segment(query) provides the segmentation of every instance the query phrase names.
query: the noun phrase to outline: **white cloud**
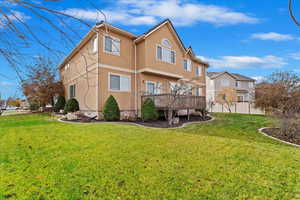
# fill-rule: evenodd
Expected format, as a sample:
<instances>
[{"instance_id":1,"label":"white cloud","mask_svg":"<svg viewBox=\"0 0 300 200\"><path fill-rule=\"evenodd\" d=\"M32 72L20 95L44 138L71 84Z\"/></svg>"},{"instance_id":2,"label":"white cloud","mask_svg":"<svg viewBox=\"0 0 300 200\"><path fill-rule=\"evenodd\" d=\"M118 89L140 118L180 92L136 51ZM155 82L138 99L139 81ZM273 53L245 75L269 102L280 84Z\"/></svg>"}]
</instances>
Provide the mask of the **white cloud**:
<instances>
[{"instance_id":1,"label":"white cloud","mask_svg":"<svg viewBox=\"0 0 300 200\"><path fill-rule=\"evenodd\" d=\"M207 58L199 56L199 58L203 59L205 61L209 62L210 66L214 68L233 69L254 68L279 68L288 64L289 63L285 62L283 58L270 55L262 57L246 56L224 56L217 58Z\"/></svg>"},{"instance_id":2,"label":"white cloud","mask_svg":"<svg viewBox=\"0 0 300 200\"><path fill-rule=\"evenodd\" d=\"M262 82L265 78L262 76L256 76L254 77L251 78L255 80L258 82Z\"/></svg>"},{"instance_id":3,"label":"white cloud","mask_svg":"<svg viewBox=\"0 0 300 200\"><path fill-rule=\"evenodd\" d=\"M164 1L152 0L118 0L109 7L104 9L103 11L107 16L109 23L118 23L128 25L138 25L145 24L147 25L154 24L163 19L170 18L177 26L186 26L201 22L210 23L216 25L232 25L244 23L251 24L258 23L260 20L247 14L241 12L237 12L227 8L219 6L202 4L200 3L188 3L182 0L168 0ZM64 12L80 18L92 21L98 21L104 18L95 10L79 9L69 9Z\"/></svg>"},{"instance_id":4,"label":"white cloud","mask_svg":"<svg viewBox=\"0 0 300 200\"><path fill-rule=\"evenodd\" d=\"M296 60L300 60L300 52L296 52L298 53L290 53L288 56L288 57L293 59Z\"/></svg>"},{"instance_id":5,"label":"white cloud","mask_svg":"<svg viewBox=\"0 0 300 200\"><path fill-rule=\"evenodd\" d=\"M116 11L108 10L103 10L104 13L109 23L116 23L130 25L143 25L141 24L151 25L155 24L157 22L155 18L151 16L134 16L123 10ZM76 17L85 20L98 22L99 21L104 20L104 16L96 10L76 9L69 9L64 11L65 13Z\"/></svg>"},{"instance_id":6,"label":"white cloud","mask_svg":"<svg viewBox=\"0 0 300 200\"><path fill-rule=\"evenodd\" d=\"M264 40L281 41L293 40L296 39L295 37L289 34L283 34L272 32L268 32L270 33L255 33L251 35L252 38L257 39Z\"/></svg>"}]
</instances>

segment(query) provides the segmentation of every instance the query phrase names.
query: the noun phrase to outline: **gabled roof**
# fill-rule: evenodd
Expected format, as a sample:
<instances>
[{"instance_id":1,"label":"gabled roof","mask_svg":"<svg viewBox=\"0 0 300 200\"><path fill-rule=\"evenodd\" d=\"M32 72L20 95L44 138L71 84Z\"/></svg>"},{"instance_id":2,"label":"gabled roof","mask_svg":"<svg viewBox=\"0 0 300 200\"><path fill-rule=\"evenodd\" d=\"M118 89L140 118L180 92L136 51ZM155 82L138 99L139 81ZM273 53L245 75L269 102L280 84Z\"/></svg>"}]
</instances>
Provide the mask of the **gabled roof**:
<instances>
[{"instance_id":1,"label":"gabled roof","mask_svg":"<svg viewBox=\"0 0 300 200\"><path fill-rule=\"evenodd\" d=\"M226 72L207 72L207 76L211 79L215 79L224 74L227 74L233 78L238 81L248 81L255 82L256 80L246 76L236 73L231 73L224 71Z\"/></svg>"},{"instance_id":2,"label":"gabled roof","mask_svg":"<svg viewBox=\"0 0 300 200\"><path fill-rule=\"evenodd\" d=\"M64 60L60 63L58 67L59 69L63 67L74 55L95 33L94 28L98 28L103 27L108 29L109 30L113 30L118 32L132 39L137 43L143 40L153 33L154 32L166 24L169 24L179 43L182 48L182 49L186 54L190 53L191 56L193 61L200 63L208 67L209 65L208 63L203 61L195 55L193 51L191 46L187 48L186 49L182 41L172 23L169 19L167 19L156 25L147 31L143 34L139 36L136 35L127 31L102 21L96 24L83 38L75 47L68 56L66 56Z\"/></svg>"}]
</instances>

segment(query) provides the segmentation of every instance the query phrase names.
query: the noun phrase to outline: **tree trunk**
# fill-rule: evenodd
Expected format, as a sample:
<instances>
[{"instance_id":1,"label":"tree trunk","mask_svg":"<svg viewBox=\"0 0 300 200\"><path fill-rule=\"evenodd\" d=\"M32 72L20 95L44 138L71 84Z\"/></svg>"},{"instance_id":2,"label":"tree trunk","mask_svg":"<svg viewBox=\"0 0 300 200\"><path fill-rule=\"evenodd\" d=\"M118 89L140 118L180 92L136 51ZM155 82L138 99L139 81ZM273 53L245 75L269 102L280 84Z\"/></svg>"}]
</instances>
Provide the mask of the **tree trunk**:
<instances>
[{"instance_id":1,"label":"tree trunk","mask_svg":"<svg viewBox=\"0 0 300 200\"><path fill-rule=\"evenodd\" d=\"M172 126L173 120L173 110L169 109L168 112L168 122L169 126Z\"/></svg>"}]
</instances>

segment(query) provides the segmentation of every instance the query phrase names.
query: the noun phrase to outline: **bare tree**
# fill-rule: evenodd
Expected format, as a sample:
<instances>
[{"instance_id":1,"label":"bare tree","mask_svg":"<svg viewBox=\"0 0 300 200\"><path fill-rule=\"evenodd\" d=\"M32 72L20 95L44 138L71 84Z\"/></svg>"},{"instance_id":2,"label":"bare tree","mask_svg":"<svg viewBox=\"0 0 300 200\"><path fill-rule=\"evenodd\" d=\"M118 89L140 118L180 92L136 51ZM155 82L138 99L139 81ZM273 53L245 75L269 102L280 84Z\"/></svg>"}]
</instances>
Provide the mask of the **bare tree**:
<instances>
[{"instance_id":1,"label":"bare tree","mask_svg":"<svg viewBox=\"0 0 300 200\"><path fill-rule=\"evenodd\" d=\"M89 29L93 28L94 26L77 17L68 14L62 10L52 8L58 3L64 1L62 0L3 0L0 3L0 57L4 58L16 72L19 79L23 80L25 63L36 55L27 49L39 49L46 54L51 55L53 60L57 62L65 55L65 52L69 50L83 37L76 27L78 25L81 29L85 27ZM100 17L106 20L105 16L101 10L97 8L95 4L90 0L86 0L85 2L97 9ZM35 25L30 22L30 18L35 20L38 25Z\"/></svg>"},{"instance_id":2,"label":"bare tree","mask_svg":"<svg viewBox=\"0 0 300 200\"><path fill-rule=\"evenodd\" d=\"M216 102L226 106L226 107L230 113L232 112L231 107L232 106L237 102L237 95L235 89L231 88L223 88L219 90L217 95Z\"/></svg>"},{"instance_id":3,"label":"bare tree","mask_svg":"<svg viewBox=\"0 0 300 200\"><path fill-rule=\"evenodd\" d=\"M299 124L300 120L300 77L296 73L292 72L275 72L270 76L263 82L257 85L256 92L256 96L255 103L256 107L266 110L268 114L276 118L280 123L281 133L286 137L290 138L300 137L300 128Z\"/></svg>"}]
</instances>

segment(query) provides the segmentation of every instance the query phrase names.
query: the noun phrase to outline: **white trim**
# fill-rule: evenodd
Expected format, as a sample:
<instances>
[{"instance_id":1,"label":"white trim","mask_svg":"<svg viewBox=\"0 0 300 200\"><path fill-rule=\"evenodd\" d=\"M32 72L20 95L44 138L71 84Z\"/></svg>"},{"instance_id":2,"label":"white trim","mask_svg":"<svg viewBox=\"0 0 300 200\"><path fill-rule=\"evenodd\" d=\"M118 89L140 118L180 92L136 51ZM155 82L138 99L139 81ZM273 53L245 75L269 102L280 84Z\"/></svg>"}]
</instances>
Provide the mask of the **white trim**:
<instances>
[{"instance_id":1,"label":"white trim","mask_svg":"<svg viewBox=\"0 0 300 200\"><path fill-rule=\"evenodd\" d=\"M161 45L169 49L173 48L172 47L171 43L167 38L163 38L161 41ZM169 44L169 46L164 45L163 42L163 41L167 41Z\"/></svg>"},{"instance_id":2,"label":"white trim","mask_svg":"<svg viewBox=\"0 0 300 200\"><path fill-rule=\"evenodd\" d=\"M138 74L139 73L147 72L156 74L161 75L167 76L180 79L184 77L183 76L171 73L161 71L157 70L154 70L150 68L145 68L138 70Z\"/></svg>"},{"instance_id":3,"label":"white trim","mask_svg":"<svg viewBox=\"0 0 300 200\"><path fill-rule=\"evenodd\" d=\"M113 92L131 92L131 76L129 75L120 74L116 73L109 72L108 75L108 91ZM124 91L122 91L120 86L120 90L114 90L110 88L110 76L113 75L120 76L120 85L121 83L121 77L124 76L122 77L127 77L129 80L129 84L128 89L130 90Z\"/></svg>"},{"instance_id":4,"label":"white trim","mask_svg":"<svg viewBox=\"0 0 300 200\"><path fill-rule=\"evenodd\" d=\"M137 36L125 30L123 30L110 24L104 23L103 23L99 25L96 25L97 28L99 28L105 25L111 27L109 28L115 29L128 35L129 36L133 37L137 37Z\"/></svg>"},{"instance_id":5,"label":"white trim","mask_svg":"<svg viewBox=\"0 0 300 200\"><path fill-rule=\"evenodd\" d=\"M135 73L135 71L133 70L128 69L120 67L108 65L102 64L97 65L101 68L110 69L119 71L131 73Z\"/></svg>"}]
</instances>

